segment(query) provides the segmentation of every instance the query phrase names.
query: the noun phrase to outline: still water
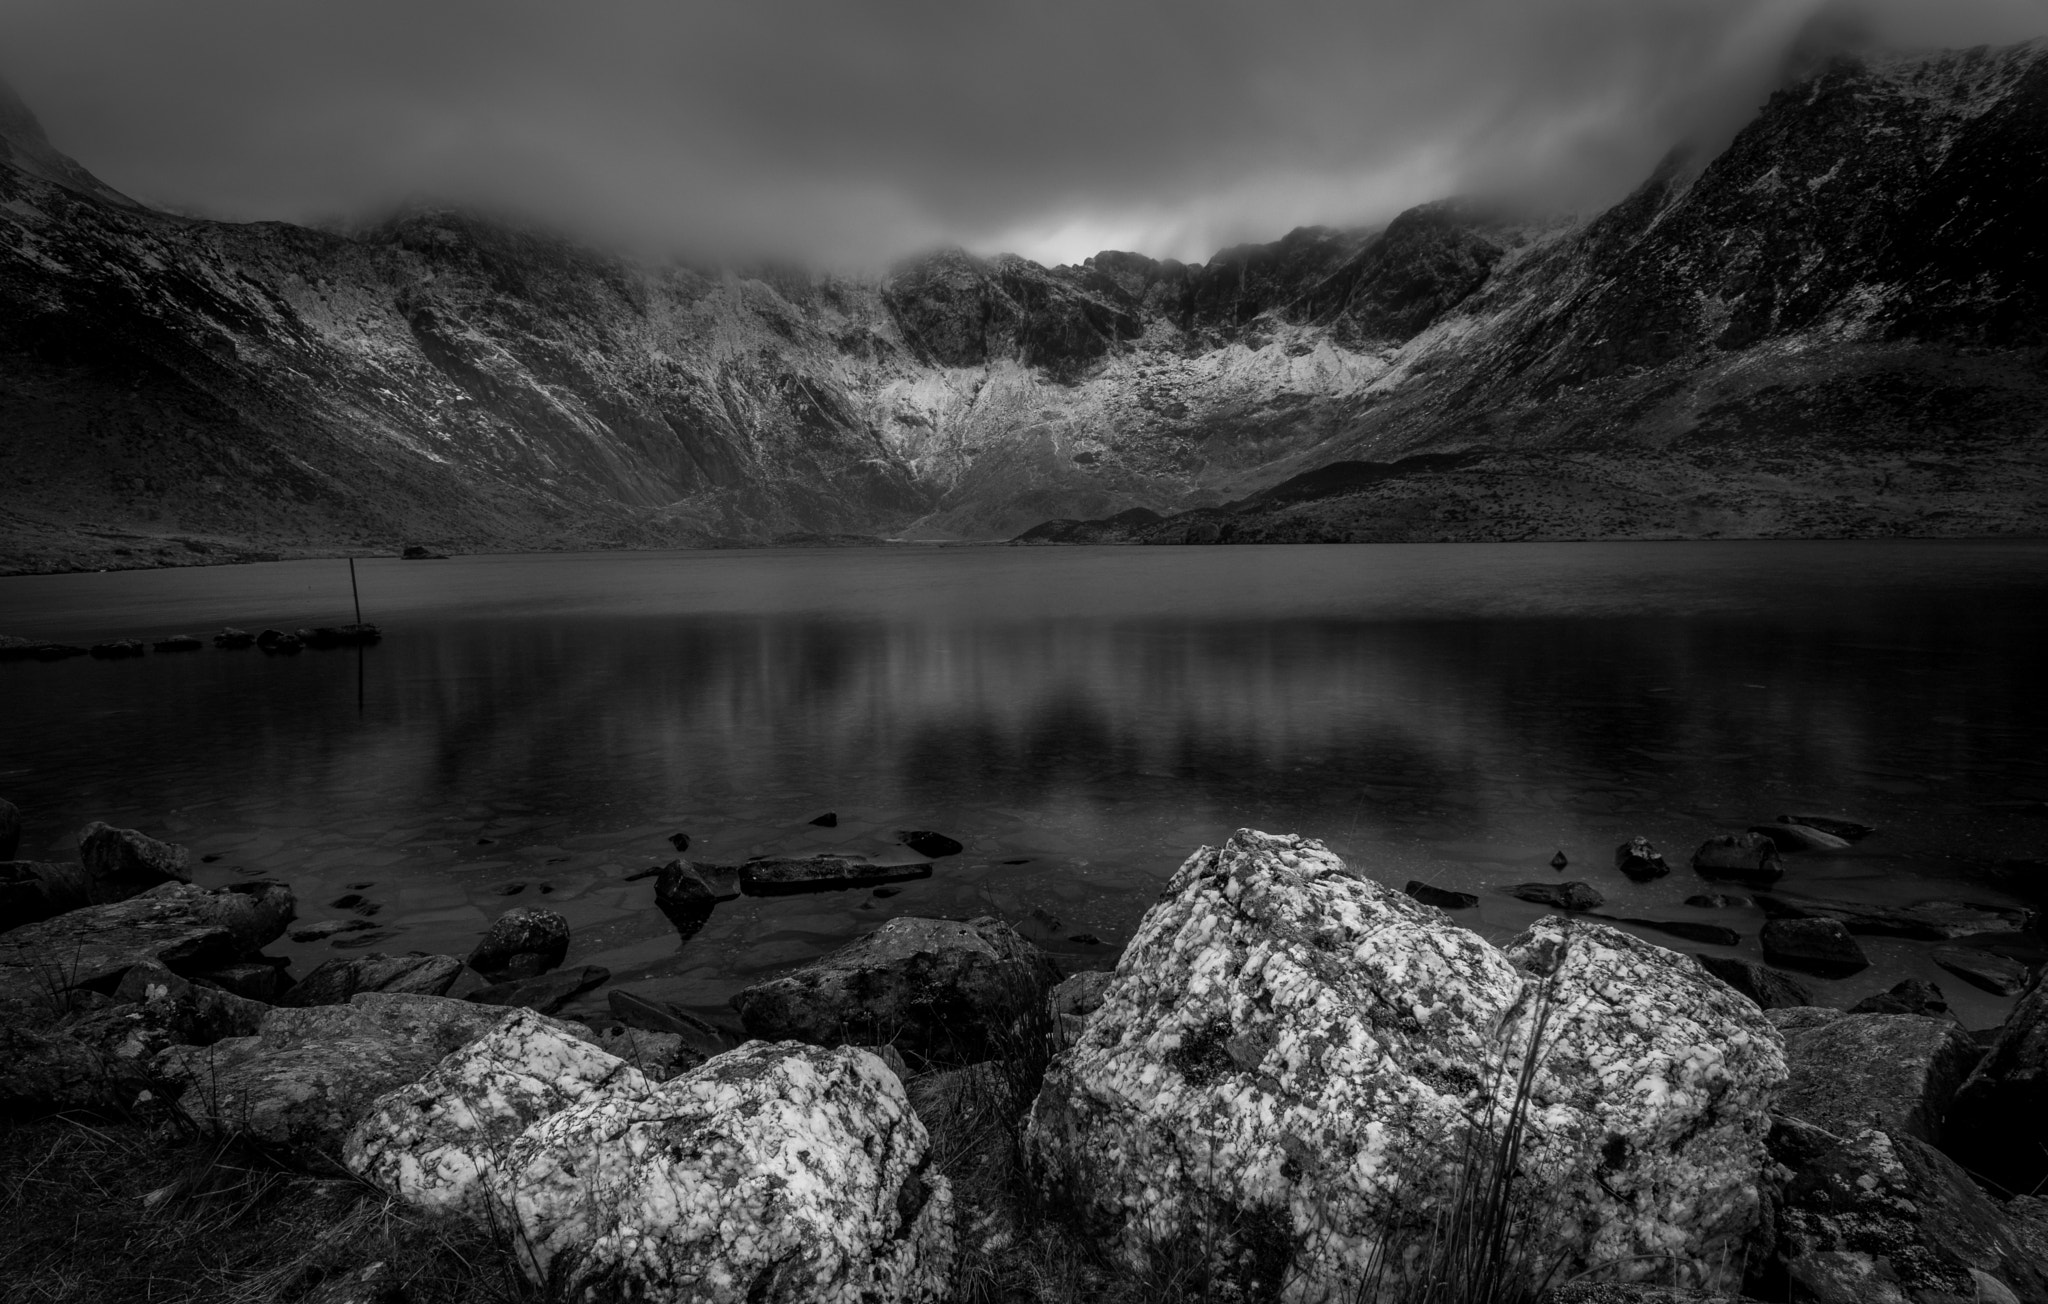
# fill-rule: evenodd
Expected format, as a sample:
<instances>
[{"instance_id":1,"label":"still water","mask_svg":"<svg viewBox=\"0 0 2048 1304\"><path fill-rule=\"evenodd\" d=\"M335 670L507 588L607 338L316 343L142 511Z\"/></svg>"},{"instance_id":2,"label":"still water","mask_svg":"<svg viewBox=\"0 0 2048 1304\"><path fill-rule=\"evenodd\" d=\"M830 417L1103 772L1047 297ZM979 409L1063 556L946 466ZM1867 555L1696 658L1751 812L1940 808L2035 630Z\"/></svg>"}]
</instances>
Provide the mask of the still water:
<instances>
[{"instance_id":1,"label":"still water","mask_svg":"<svg viewBox=\"0 0 2048 1304\"><path fill-rule=\"evenodd\" d=\"M497 556L357 563L364 614L386 630L381 646L272 656L253 650L0 665L0 790L27 814L24 857L64 858L88 819L133 826L191 845L202 884L269 875L294 884L303 921L350 916L328 902L356 890L375 905L374 930L314 944L278 943L297 968L361 950L466 952L496 912L520 903L558 909L575 928L569 963L606 965L616 981L715 1013L739 987L844 943L893 914L1001 914L1055 952L1106 963L1187 852L1243 826L1318 836L1364 872L1480 893L1460 921L1503 939L1543 911L1497 891L1509 883L1585 878L1607 896L1609 914L1724 923L1755 957L1759 909L1685 906L1705 885L1685 865L1700 840L1790 811L1847 815L1882 827L1847 855L1787 857L1786 890L1867 901L2042 902L2023 860L2048 854L2047 542L1760 542L1077 549L955 548ZM337 622L352 618L345 562L0 579L0 633L69 641ZM889 897L854 891L728 902L687 942L652 907L652 882L625 877L670 857L667 835L686 831L702 861L816 849L887 852L902 828L941 831L967 847ZM1817 989L1845 1002L1913 975L1939 982L1967 1024L1994 1024L2006 1005L1933 967L1929 942L1868 937L1873 969ZM1677 872L1640 886L1613 871L1612 848L1636 833L1657 842Z\"/></svg>"}]
</instances>

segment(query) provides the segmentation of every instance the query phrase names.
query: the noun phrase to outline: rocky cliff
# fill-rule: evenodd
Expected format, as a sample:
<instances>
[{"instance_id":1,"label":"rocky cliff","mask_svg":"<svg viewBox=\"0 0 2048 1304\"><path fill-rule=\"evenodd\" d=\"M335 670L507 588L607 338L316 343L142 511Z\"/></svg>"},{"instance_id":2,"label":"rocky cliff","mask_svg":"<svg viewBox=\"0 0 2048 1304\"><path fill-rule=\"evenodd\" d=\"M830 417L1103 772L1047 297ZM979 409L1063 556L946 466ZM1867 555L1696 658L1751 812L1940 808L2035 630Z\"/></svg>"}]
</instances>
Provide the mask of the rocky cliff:
<instances>
[{"instance_id":1,"label":"rocky cliff","mask_svg":"<svg viewBox=\"0 0 2048 1304\"><path fill-rule=\"evenodd\" d=\"M2039 532L2048 500L2047 245L2048 44L1837 63L1780 92L1717 158L1671 161L1622 204L1587 220L1538 222L1460 202L1423 206L1374 231L1302 230L1191 265L1111 251L1073 268L942 251L876 279L638 263L470 215L424 211L353 232L193 220L136 205L54 150L19 102L0 96L0 571L132 565L423 541L461 548L693 545L814 535L1183 541Z\"/></svg>"}]
</instances>

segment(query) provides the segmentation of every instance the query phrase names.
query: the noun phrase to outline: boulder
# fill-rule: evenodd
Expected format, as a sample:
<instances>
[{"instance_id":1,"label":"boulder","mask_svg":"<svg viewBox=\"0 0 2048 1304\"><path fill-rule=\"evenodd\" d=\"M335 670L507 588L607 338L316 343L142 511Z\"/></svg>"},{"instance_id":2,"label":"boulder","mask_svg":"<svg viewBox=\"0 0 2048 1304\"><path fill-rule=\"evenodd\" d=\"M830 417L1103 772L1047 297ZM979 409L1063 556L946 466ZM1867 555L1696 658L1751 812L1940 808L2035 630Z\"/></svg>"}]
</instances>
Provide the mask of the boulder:
<instances>
[{"instance_id":1,"label":"boulder","mask_svg":"<svg viewBox=\"0 0 2048 1304\"><path fill-rule=\"evenodd\" d=\"M1814 1127L1787 1137L1785 1128L1772 1130L1772 1154L1791 1171L1778 1214L1777 1257L1792 1298L1823 1304L1960 1304L1964 1301L2048 1300L2048 1266L1961 1168L1935 1148L1916 1138L1869 1127L1843 1138Z\"/></svg>"},{"instance_id":2,"label":"boulder","mask_svg":"<svg viewBox=\"0 0 2048 1304\"><path fill-rule=\"evenodd\" d=\"M128 900L74 910L0 934L0 1010L50 1006L52 995L83 988L109 992L130 967L151 959L180 974L200 973L236 961L277 937L289 917L292 895L282 885L266 883L239 884L208 890L181 883L168 883Z\"/></svg>"},{"instance_id":3,"label":"boulder","mask_svg":"<svg viewBox=\"0 0 2048 1304\"><path fill-rule=\"evenodd\" d=\"M1646 881L1669 875L1669 864L1648 838L1638 835L1615 849L1615 867L1632 880Z\"/></svg>"},{"instance_id":4,"label":"boulder","mask_svg":"<svg viewBox=\"0 0 2048 1304\"><path fill-rule=\"evenodd\" d=\"M532 1123L598 1093L611 1092L625 1099L642 1099L652 1084L630 1064L526 1010L518 1010L482 1036L452 1052L422 1078L379 1097L348 1133L340 1154L348 1170L410 1204L437 1213L460 1213L485 1221L504 1208L497 1165L516 1138Z\"/></svg>"},{"instance_id":5,"label":"boulder","mask_svg":"<svg viewBox=\"0 0 2048 1304\"><path fill-rule=\"evenodd\" d=\"M12 862L18 851L23 822L19 808L5 799L0 799L0 862Z\"/></svg>"},{"instance_id":6,"label":"boulder","mask_svg":"<svg viewBox=\"0 0 2048 1304\"><path fill-rule=\"evenodd\" d=\"M1896 1136L1910 1136L1939 1146L1956 1092L1982 1054L1955 1020L1907 1014L1851 1014L1819 1026L1785 1034L1785 1045L1790 1074L1773 1111L1847 1137L1874 1125Z\"/></svg>"},{"instance_id":7,"label":"boulder","mask_svg":"<svg viewBox=\"0 0 2048 1304\"><path fill-rule=\"evenodd\" d=\"M215 634L212 639L214 646L227 649L240 649L252 646L256 640L256 636L236 627L224 627L221 631Z\"/></svg>"},{"instance_id":8,"label":"boulder","mask_svg":"<svg viewBox=\"0 0 2048 1304\"><path fill-rule=\"evenodd\" d=\"M91 904L99 904L126 899L165 882L190 882L188 848L159 841L136 830L116 828L95 820L82 831L79 838L79 857L87 876Z\"/></svg>"},{"instance_id":9,"label":"boulder","mask_svg":"<svg viewBox=\"0 0 2048 1304\"><path fill-rule=\"evenodd\" d=\"M1704 878L1730 880L1753 884L1769 884L1782 877L1784 871L1776 845L1772 840L1754 832L1718 835L1703 842L1693 855L1692 868Z\"/></svg>"},{"instance_id":10,"label":"boulder","mask_svg":"<svg viewBox=\"0 0 2048 1304\"><path fill-rule=\"evenodd\" d=\"M154 641L152 646L158 653L195 651L203 650L205 645L199 638L189 635L176 635L163 639Z\"/></svg>"},{"instance_id":11,"label":"boulder","mask_svg":"<svg viewBox=\"0 0 2048 1304\"><path fill-rule=\"evenodd\" d=\"M770 1040L796 1040L827 1046L886 1041L917 1055L973 1060L988 1053L992 1033L1001 1033L1060 979L1052 959L999 920L987 916L966 922L898 916L874 932L787 975L748 988L731 999L749 1036Z\"/></svg>"},{"instance_id":12,"label":"boulder","mask_svg":"<svg viewBox=\"0 0 2048 1304\"><path fill-rule=\"evenodd\" d=\"M1957 1093L1946 1143L1948 1151L1971 1170L2011 1191L2029 1193L2044 1189L2048 1179L2048 983L2038 979L2009 1014L1985 1055Z\"/></svg>"},{"instance_id":13,"label":"boulder","mask_svg":"<svg viewBox=\"0 0 2048 1304\"><path fill-rule=\"evenodd\" d=\"M1047 1006L1053 1025L1053 1035L1056 1046L1062 1048L1074 1044L1085 1029L1087 1022L1101 1006L1106 992L1115 975L1106 971L1087 971L1070 976L1059 983L1048 993Z\"/></svg>"},{"instance_id":14,"label":"boulder","mask_svg":"<svg viewBox=\"0 0 2048 1304\"><path fill-rule=\"evenodd\" d=\"M1479 902L1477 895L1437 887L1419 880L1410 880L1404 890L1406 894L1426 905L1445 910L1455 910L1475 908Z\"/></svg>"},{"instance_id":15,"label":"boulder","mask_svg":"<svg viewBox=\"0 0 2048 1304\"><path fill-rule=\"evenodd\" d=\"M1973 986L1997 996L2006 997L2017 996L2026 989L2031 976L2028 967L2015 960L1988 951L1959 947L1941 947L1934 950L1931 957L1936 965Z\"/></svg>"},{"instance_id":16,"label":"boulder","mask_svg":"<svg viewBox=\"0 0 2048 1304\"><path fill-rule=\"evenodd\" d=\"M1862 999L1848 1009L1851 1014L1906 1014L1934 1017L1947 1014L1949 1007L1938 985L1917 979L1905 979L1887 990Z\"/></svg>"},{"instance_id":17,"label":"boulder","mask_svg":"<svg viewBox=\"0 0 2048 1304\"><path fill-rule=\"evenodd\" d=\"M738 871L729 867L698 866L686 859L679 858L661 867L657 876L654 901L685 941L700 931L718 902L733 899L740 895Z\"/></svg>"},{"instance_id":18,"label":"boulder","mask_svg":"<svg viewBox=\"0 0 2048 1304\"><path fill-rule=\"evenodd\" d=\"M1770 840L1780 853L1790 854L1813 852L1836 852L1849 850L1850 842L1838 836L1807 825L1785 822L1750 826L1748 832L1759 835Z\"/></svg>"},{"instance_id":19,"label":"boulder","mask_svg":"<svg viewBox=\"0 0 2048 1304\"><path fill-rule=\"evenodd\" d=\"M467 999L480 1004L528 1008L544 1014L554 1014L577 996L610 980L610 971L600 966L583 966L572 970L557 970L527 978L516 978L484 987L468 994Z\"/></svg>"},{"instance_id":20,"label":"boulder","mask_svg":"<svg viewBox=\"0 0 2048 1304\"><path fill-rule=\"evenodd\" d=\"M2018 937L2033 927L2035 912L2023 908L1950 901L1924 901L1900 906L1833 901L1779 893L1758 896L1757 903L1773 918L1827 918L1841 921L1851 933L1862 935L1895 936L1927 940L1953 940L1968 937Z\"/></svg>"},{"instance_id":21,"label":"boulder","mask_svg":"<svg viewBox=\"0 0 2048 1304\"><path fill-rule=\"evenodd\" d=\"M1581 881L1569 881L1561 883L1528 883L1515 885L1504 889L1508 894L1519 899L1571 912L1582 912L1600 909L1605 903L1604 896L1588 884Z\"/></svg>"},{"instance_id":22,"label":"boulder","mask_svg":"<svg viewBox=\"0 0 2048 1304\"><path fill-rule=\"evenodd\" d=\"M1754 1006L1677 955L1610 928L1554 916L1540 921L1503 952L1403 895L1354 873L1317 841L1240 830L1221 848L1196 851L1140 925L1101 1004L1076 1045L1054 1059L1030 1114L1023 1145L1035 1182L1081 1233L1135 1268L1171 1246L1201 1254L1220 1291L1258 1298L1285 1285L1291 1298L1353 1298L1384 1247L1390 1289L1401 1295L1424 1265L1397 1253L1454 1198L1463 1141L1487 1119L1509 1116L1514 1078L1540 1037L1532 1090L1543 1120L1525 1133L1518 1172L1531 1254L1562 1278L1605 1263L1626 1280L1665 1275L1674 1255L1687 1284L1727 1288L1739 1281L1741 1246L1760 1221L1765 1106L1785 1073L1779 1036Z\"/></svg>"},{"instance_id":23,"label":"boulder","mask_svg":"<svg viewBox=\"0 0 2048 1304\"><path fill-rule=\"evenodd\" d=\"M964 845L951 837L927 830L897 830L896 837L898 843L909 848L918 855L934 859L957 855L964 851Z\"/></svg>"},{"instance_id":24,"label":"boulder","mask_svg":"<svg viewBox=\"0 0 2048 1304\"><path fill-rule=\"evenodd\" d=\"M856 888L930 877L933 868L928 862L881 864L857 855L821 854L801 857L761 857L734 867L705 866L701 868L734 872L743 894L763 896Z\"/></svg>"},{"instance_id":25,"label":"boulder","mask_svg":"<svg viewBox=\"0 0 2048 1304\"><path fill-rule=\"evenodd\" d=\"M1814 997L1810 990L1795 979L1761 964L1737 957L1700 954L1694 957L1702 968L1765 1010L1814 1005Z\"/></svg>"},{"instance_id":26,"label":"boulder","mask_svg":"<svg viewBox=\"0 0 2048 1304\"><path fill-rule=\"evenodd\" d=\"M143 656L146 652L146 645L139 639L120 639L93 644L90 648L90 655L96 659L119 659Z\"/></svg>"},{"instance_id":27,"label":"boulder","mask_svg":"<svg viewBox=\"0 0 2048 1304\"><path fill-rule=\"evenodd\" d=\"M345 1005L271 1009L253 1036L227 1039L206 1048L174 1047L156 1056L151 1069L179 1098L180 1107L199 1125L217 1133L239 1135L311 1164L336 1158L346 1134L379 1096L424 1076L444 1057L513 1016L505 1010L442 997L362 993Z\"/></svg>"},{"instance_id":28,"label":"boulder","mask_svg":"<svg viewBox=\"0 0 2048 1304\"><path fill-rule=\"evenodd\" d=\"M526 1128L502 1160L511 1236L527 1276L565 1298L629 1298L651 1304L854 1304L945 1299L953 1252L952 1190L928 1162L928 1139L895 1074L866 1051L752 1042L640 1095L601 1091Z\"/></svg>"},{"instance_id":29,"label":"boulder","mask_svg":"<svg viewBox=\"0 0 2048 1304\"><path fill-rule=\"evenodd\" d=\"M463 963L455 957L417 953L393 957L376 952L361 956L326 960L308 973L275 1003L292 1007L347 1004L360 991L446 996L463 969Z\"/></svg>"},{"instance_id":30,"label":"boulder","mask_svg":"<svg viewBox=\"0 0 2048 1304\"><path fill-rule=\"evenodd\" d=\"M571 940L568 922L558 913L543 909L518 907L505 912L492 925L467 960L469 966L494 981L534 976L561 965Z\"/></svg>"},{"instance_id":31,"label":"boulder","mask_svg":"<svg viewBox=\"0 0 2048 1304\"><path fill-rule=\"evenodd\" d=\"M1840 977L1849 975L1868 967L1869 960L1844 926L1837 919L1776 919L1768 921L1760 931L1760 942L1765 956L1771 963L1824 976Z\"/></svg>"}]
</instances>

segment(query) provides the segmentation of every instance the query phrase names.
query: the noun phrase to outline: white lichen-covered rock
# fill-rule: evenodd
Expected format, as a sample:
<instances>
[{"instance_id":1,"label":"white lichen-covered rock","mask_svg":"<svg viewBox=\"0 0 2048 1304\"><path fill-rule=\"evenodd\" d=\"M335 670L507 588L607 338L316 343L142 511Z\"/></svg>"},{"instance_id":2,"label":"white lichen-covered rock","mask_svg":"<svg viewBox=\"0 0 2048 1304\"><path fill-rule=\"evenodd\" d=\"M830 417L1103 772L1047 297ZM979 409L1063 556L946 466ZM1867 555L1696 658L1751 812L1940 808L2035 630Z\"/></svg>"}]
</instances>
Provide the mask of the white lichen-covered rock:
<instances>
[{"instance_id":1,"label":"white lichen-covered rock","mask_svg":"<svg viewBox=\"0 0 2048 1304\"><path fill-rule=\"evenodd\" d=\"M1504 1110L1540 1011L1548 1009L1519 1179L1532 1277L1612 1261L1621 1278L1679 1273L1692 1285L1739 1286L1743 1240L1759 1222L1768 1097L1785 1075L1781 1039L1757 1008L1680 956L1596 923L1543 919L1504 952L1402 894L1357 876L1317 841L1245 831L1188 859L1140 927L1078 1043L1055 1060L1030 1116L1025 1145L1037 1178L1081 1228L1136 1264L1164 1246L1203 1246L1211 1268L1249 1297L1276 1290L1293 1299L1353 1298L1381 1254L1389 1288L1421 1270L1413 1256L1457 1183L1459 1144L1491 1098Z\"/></svg>"},{"instance_id":2,"label":"white lichen-covered rock","mask_svg":"<svg viewBox=\"0 0 2048 1304\"><path fill-rule=\"evenodd\" d=\"M953 1249L951 1189L927 1165L928 1139L895 1074L865 1050L751 1041L643 1094L598 1093L527 1128L503 1162L513 1237L529 1277L574 1300L813 1302L918 1301L943 1297Z\"/></svg>"},{"instance_id":3,"label":"white lichen-covered rock","mask_svg":"<svg viewBox=\"0 0 2048 1304\"><path fill-rule=\"evenodd\" d=\"M528 1010L519 1009L484 1036L450 1054L426 1077L380 1097L344 1141L343 1161L351 1171L414 1205L436 1211L489 1217L498 1161L529 1124L602 1091L627 1099L644 1096L651 1084L629 1064Z\"/></svg>"}]
</instances>

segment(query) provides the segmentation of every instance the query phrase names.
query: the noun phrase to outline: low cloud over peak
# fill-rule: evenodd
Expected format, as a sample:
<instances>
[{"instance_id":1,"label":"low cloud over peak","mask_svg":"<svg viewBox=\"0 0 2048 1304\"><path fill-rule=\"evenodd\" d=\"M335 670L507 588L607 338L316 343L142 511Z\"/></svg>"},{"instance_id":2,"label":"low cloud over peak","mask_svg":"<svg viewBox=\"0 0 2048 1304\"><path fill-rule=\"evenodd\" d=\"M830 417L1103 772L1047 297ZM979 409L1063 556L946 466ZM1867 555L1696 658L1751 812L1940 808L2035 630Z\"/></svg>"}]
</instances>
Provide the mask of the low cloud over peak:
<instances>
[{"instance_id":1,"label":"low cloud over peak","mask_svg":"<svg viewBox=\"0 0 2048 1304\"><path fill-rule=\"evenodd\" d=\"M2048 33L2044 0L1873 0L1842 6L1807 0L1179 0L1050 0L1000 6L933 1L751 0L719 4L608 0L563 5L521 0L354 0L353 4L278 5L257 0L19 0L0 9L0 63L60 147L124 193L228 219L333 220L422 199L522 212L599 238L698 254L790 257L839 266L879 263L942 242L1071 262L1108 246L1188 259L1307 223L1367 224L1444 193L1500 192L1568 208L1604 204L1629 189L1674 143L1724 140L1797 62L1834 47L1962 45Z\"/></svg>"}]
</instances>

